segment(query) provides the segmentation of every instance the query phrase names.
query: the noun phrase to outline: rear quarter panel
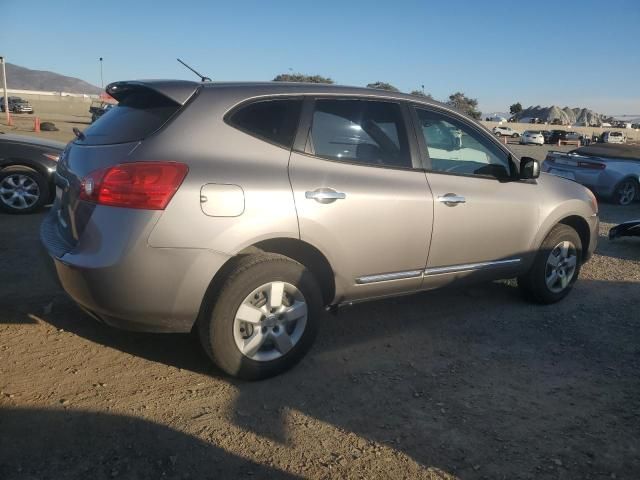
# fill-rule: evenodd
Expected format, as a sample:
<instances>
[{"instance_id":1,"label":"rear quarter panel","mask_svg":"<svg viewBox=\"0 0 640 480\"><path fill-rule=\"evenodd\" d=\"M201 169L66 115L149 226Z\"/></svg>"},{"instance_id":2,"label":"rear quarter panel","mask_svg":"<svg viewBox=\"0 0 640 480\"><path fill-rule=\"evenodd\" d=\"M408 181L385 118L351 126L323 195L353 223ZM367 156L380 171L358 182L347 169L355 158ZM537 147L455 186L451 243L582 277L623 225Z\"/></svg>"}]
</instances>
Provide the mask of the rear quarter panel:
<instances>
[{"instance_id":1,"label":"rear quarter panel","mask_svg":"<svg viewBox=\"0 0 640 480\"><path fill-rule=\"evenodd\" d=\"M159 220L148 241L151 246L208 249L232 255L261 240L278 237L299 238L297 217L287 170L290 151L251 136L226 124L223 119L226 112L237 103L245 99L245 95L224 88L204 89L195 101L176 118L162 133L143 143L136 153L138 160L160 160L185 162L190 168L183 183ZM244 210L241 215L232 217L214 217L203 214L200 203L200 191L204 184L239 185L244 193Z\"/></svg>"}]
</instances>

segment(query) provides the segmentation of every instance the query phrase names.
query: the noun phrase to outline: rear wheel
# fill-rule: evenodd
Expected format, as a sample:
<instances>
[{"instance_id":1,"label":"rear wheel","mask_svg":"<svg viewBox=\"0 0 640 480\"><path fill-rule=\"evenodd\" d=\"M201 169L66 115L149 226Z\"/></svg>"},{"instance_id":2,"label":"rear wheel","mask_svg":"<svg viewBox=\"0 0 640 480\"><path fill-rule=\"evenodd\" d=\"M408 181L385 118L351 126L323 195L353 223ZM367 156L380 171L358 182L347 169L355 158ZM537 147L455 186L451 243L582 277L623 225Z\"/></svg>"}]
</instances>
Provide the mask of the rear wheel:
<instances>
[{"instance_id":1,"label":"rear wheel","mask_svg":"<svg viewBox=\"0 0 640 480\"><path fill-rule=\"evenodd\" d=\"M513 133L512 136L512 138L518 138L519 136L517 133Z\"/></svg>"},{"instance_id":2,"label":"rear wheel","mask_svg":"<svg viewBox=\"0 0 640 480\"><path fill-rule=\"evenodd\" d=\"M637 182L632 179L625 179L617 185L613 196L613 200L616 204L625 206L630 204L640 196L640 189Z\"/></svg>"},{"instance_id":3,"label":"rear wheel","mask_svg":"<svg viewBox=\"0 0 640 480\"><path fill-rule=\"evenodd\" d=\"M572 228L563 224L558 224L553 228L544 241L535 258L533 266L528 273L518 278L518 284L528 298L538 303L547 304L554 303L565 297L570 291L578 277L581 265L582 251L582 244L578 233Z\"/></svg>"},{"instance_id":4,"label":"rear wheel","mask_svg":"<svg viewBox=\"0 0 640 480\"><path fill-rule=\"evenodd\" d=\"M230 375L249 380L266 378L282 372L294 366L310 348L315 337L323 304L320 290L314 277L308 269L299 263L285 256L273 254L250 255L241 259L221 287L216 298L211 300L206 312L198 322L199 337L206 352L218 367Z\"/></svg>"},{"instance_id":5,"label":"rear wheel","mask_svg":"<svg viewBox=\"0 0 640 480\"><path fill-rule=\"evenodd\" d=\"M5 211L12 213L31 213L41 208L45 203L49 197L49 187L45 178L37 172L27 167L17 166L11 166L0 171L0 208Z\"/></svg>"}]
</instances>

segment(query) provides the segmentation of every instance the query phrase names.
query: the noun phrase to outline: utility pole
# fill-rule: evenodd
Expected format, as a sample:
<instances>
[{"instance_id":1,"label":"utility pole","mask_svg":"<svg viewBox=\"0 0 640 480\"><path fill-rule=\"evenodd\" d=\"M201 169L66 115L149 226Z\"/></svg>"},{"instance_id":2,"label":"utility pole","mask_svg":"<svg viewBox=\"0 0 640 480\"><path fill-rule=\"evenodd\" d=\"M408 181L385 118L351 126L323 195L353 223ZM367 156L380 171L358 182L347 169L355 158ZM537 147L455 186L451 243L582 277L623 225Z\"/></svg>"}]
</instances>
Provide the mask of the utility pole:
<instances>
[{"instance_id":1,"label":"utility pole","mask_svg":"<svg viewBox=\"0 0 640 480\"><path fill-rule=\"evenodd\" d=\"M103 73L103 57L99 57L100 65L101 84L101 87L104 91Z\"/></svg>"},{"instance_id":2,"label":"utility pole","mask_svg":"<svg viewBox=\"0 0 640 480\"><path fill-rule=\"evenodd\" d=\"M7 87L6 74L5 61L4 57L0 56L0 62L2 65L3 88L4 95L3 100L6 117L7 124L11 123L10 122L10 116L8 104L8 98Z\"/></svg>"}]
</instances>

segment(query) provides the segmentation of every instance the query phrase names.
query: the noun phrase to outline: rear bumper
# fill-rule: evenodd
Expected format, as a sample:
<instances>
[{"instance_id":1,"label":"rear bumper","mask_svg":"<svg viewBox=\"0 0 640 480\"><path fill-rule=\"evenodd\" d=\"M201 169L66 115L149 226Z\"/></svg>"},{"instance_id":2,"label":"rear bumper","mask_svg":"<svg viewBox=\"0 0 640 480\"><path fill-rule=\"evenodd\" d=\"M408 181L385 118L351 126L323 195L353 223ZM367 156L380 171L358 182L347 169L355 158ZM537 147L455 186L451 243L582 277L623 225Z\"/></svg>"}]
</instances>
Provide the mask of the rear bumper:
<instances>
[{"instance_id":1,"label":"rear bumper","mask_svg":"<svg viewBox=\"0 0 640 480\"><path fill-rule=\"evenodd\" d=\"M41 240L47 252L53 259L57 276L63 288L72 299L93 316L107 324L128 330L152 332L189 332L198 316L203 298L213 277L229 257L212 251L198 249L156 248L147 246L148 229L154 225L127 229L125 225L110 224L108 243L105 231L101 233L97 223L90 224L79 244L70 249L53 230L57 220L53 209L41 227ZM133 212L138 215L149 212Z\"/></svg>"},{"instance_id":2,"label":"rear bumper","mask_svg":"<svg viewBox=\"0 0 640 480\"><path fill-rule=\"evenodd\" d=\"M572 175L575 181L588 188L598 196L607 198L612 196L619 180L618 176L606 170L602 171L589 171L585 169L568 167L563 165L553 164L545 162L543 165L543 171L549 173L555 174L567 178L563 173Z\"/></svg>"}]
</instances>

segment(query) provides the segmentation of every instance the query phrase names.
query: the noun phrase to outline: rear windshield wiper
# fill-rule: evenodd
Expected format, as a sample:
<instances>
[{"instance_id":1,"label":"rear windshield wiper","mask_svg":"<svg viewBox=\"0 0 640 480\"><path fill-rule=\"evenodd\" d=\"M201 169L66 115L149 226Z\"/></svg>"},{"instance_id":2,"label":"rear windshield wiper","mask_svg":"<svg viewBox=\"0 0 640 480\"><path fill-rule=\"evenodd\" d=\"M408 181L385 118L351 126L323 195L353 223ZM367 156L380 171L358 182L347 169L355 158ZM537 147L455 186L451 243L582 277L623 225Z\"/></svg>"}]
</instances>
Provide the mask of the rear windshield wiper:
<instances>
[{"instance_id":1,"label":"rear windshield wiper","mask_svg":"<svg viewBox=\"0 0 640 480\"><path fill-rule=\"evenodd\" d=\"M86 138L83 132L76 127L73 127L73 132L78 139L82 141L84 141Z\"/></svg>"}]
</instances>

